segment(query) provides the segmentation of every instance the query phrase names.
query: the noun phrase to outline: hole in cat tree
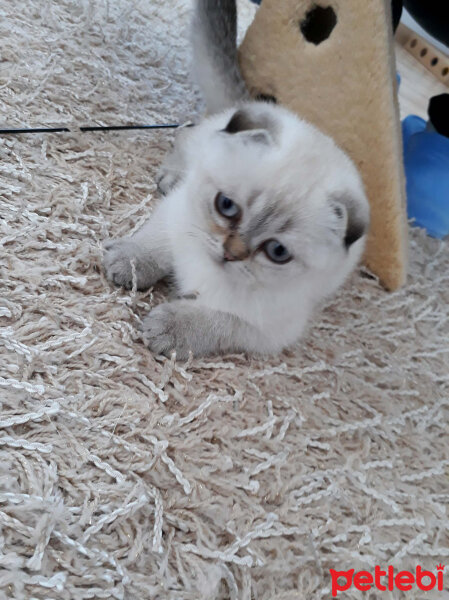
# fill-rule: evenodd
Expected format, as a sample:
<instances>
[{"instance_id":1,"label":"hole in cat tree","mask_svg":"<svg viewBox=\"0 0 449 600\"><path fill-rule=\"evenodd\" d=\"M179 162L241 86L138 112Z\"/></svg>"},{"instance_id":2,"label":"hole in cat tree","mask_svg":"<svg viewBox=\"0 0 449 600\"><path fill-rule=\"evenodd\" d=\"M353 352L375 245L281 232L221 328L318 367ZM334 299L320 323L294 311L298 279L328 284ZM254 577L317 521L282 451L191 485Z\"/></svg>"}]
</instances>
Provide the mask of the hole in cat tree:
<instances>
[{"instance_id":1,"label":"hole in cat tree","mask_svg":"<svg viewBox=\"0 0 449 600\"><path fill-rule=\"evenodd\" d=\"M425 48L423 48L420 53L420 56L423 57L427 54L427 49Z\"/></svg>"},{"instance_id":2,"label":"hole in cat tree","mask_svg":"<svg viewBox=\"0 0 449 600\"><path fill-rule=\"evenodd\" d=\"M438 58L436 57L434 57L431 61L431 65L434 66L436 66L438 62Z\"/></svg>"},{"instance_id":3,"label":"hole in cat tree","mask_svg":"<svg viewBox=\"0 0 449 600\"><path fill-rule=\"evenodd\" d=\"M411 48L417 47L416 46L417 44L417 40L415 39L413 39L410 44Z\"/></svg>"},{"instance_id":4,"label":"hole in cat tree","mask_svg":"<svg viewBox=\"0 0 449 600\"><path fill-rule=\"evenodd\" d=\"M446 68L443 68L442 73L443 76L445 76L449 73L449 69L448 67L444 67Z\"/></svg>"},{"instance_id":5,"label":"hole in cat tree","mask_svg":"<svg viewBox=\"0 0 449 600\"><path fill-rule=\"evenodd\" d=\"M337 17L334 9L330 6L325 7L317 5L314 5L307 13L305 17L300 24L300 29L302 33L307 41L317 45L328 39L337 23Z\"/></svg>"},{"instance_id":6,"label":"hole in cat tree","mask_svg":"<svg viewBox=\"0 0 449 600\"><path fill-rule=\"evenodd\" d=\"M273 95L261 93L257 93L255 96L255 99L259 101L263 101L265 102L277 104L277 100Z\"/></svg>"}]
</instances>

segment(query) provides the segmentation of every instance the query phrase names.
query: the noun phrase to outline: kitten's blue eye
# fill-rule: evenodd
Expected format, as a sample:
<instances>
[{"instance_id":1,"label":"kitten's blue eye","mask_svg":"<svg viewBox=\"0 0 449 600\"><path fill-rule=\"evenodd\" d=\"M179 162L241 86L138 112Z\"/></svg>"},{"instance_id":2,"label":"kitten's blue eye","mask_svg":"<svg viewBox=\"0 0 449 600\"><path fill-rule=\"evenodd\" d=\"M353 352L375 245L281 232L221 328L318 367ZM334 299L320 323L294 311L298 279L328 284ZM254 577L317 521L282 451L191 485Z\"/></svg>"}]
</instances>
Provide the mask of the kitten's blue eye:
<instances>
[{"instance_id":1,"label":"kitten's blue eye","mask_svg":"<svg viewBox=\"0 0 449 600\"><path fill-rule=\"evenodd\" d=\"M224 217L230 219L235 219L240 216L241 210L239 206L231 199L220 192L216 195L215 202L215 207L218 213Z\"/></svg>"},{"instance_id":2,"label":"kitten's blue eye","mask_svg":"<svg viewBox=\"0 0 449 600\"><path fill-rule=\"evenodd\" d=\"M262 247L267 257L273 262L280 264L284 264L290 261L293 257L284 245L274 239L270 239L265 242Z\"/></svg>"}]
</instances>

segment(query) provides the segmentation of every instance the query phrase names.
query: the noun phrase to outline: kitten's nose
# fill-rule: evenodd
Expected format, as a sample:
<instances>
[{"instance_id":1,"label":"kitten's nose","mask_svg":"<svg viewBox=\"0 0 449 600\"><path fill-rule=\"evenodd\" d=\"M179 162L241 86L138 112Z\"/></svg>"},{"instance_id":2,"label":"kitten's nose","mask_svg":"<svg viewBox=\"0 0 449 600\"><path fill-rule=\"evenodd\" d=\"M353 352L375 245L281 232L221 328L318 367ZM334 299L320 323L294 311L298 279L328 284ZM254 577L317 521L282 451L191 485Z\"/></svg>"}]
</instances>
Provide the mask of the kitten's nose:
<instances>
[{"instance_id":1,"label":"kitten's nose","mask_svg":"<svg viewBox=\"0 0 449 600\"><path fill-rule=\"evenodd\" d=\"M247 258L250 254L249 249L241 237L235 233L231 233L226 239L223 245L224 252L223 257L225 261L232 261L243 260Z\"/></svg>"},{"instance_id":2,"label":"kitten's nose","mask_svg":"<svg viewBox=\"0 0 449 600\"><path fill-rule=\"evenodd\" d=\"M231 253L225 249L224 250L223 257L225 261L234 261L239 259L236 257Z\"/></svg>"}]
</instances>

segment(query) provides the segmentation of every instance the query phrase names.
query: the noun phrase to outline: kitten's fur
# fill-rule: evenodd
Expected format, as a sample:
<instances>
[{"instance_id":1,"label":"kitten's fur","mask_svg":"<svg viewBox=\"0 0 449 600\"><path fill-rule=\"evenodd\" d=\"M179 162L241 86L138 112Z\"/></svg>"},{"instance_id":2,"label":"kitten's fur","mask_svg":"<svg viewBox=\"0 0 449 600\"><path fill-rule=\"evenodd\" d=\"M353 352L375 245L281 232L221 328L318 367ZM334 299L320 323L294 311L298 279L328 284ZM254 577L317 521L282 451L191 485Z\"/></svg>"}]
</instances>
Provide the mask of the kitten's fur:
<instances>
[{"instance_id":1,"label":"kitten's fur","mask_svg":"<svg viewBox=\"0 0 449 600\"><path fill-rule=\"evenodd\" d=\"M178 358L185 359L190 351L196 356L230 352L274 353L295 342L300 337L313 310L340 286L359 261L363 250L369 217L368 204L359 174L350 159L326 136L285 109L273 104L249 101L238 67L235 44L236 22L234 0L196 0L193 43L197 77L211 115L194 128L181 130L174 151L163 168L160 186L169 193L155 209L149 221L131 238L107 243L104 263L107 276L114 284L131 287L134 263L138 289L147 288L168 274L174 275L181 298L157 306L144 319L144 339L152 351L166 354L176 350ZM293 258L284 264L273 263L261 247L269 239L278 240ZM236 218L223 217L217 210L217 196L220 192L237 204L240 211Z\"/></svg>"}]
</instances>

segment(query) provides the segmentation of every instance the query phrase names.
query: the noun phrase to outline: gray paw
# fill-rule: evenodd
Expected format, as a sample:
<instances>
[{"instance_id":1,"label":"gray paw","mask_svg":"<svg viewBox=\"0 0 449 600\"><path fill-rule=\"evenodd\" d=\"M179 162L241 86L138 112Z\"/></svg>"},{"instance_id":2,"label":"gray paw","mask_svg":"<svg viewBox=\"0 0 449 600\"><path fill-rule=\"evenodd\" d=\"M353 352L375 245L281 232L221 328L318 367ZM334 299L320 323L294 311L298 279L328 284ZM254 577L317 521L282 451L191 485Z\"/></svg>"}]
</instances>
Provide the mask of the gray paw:
<instances>
[{"instance_id":1,"label":"gray paw","mask_svg":"<svg viewBox=\"0 0 449 600\"><path fill-rule=\"evenodd\" d=\"M175 143L173 148L166 156L159 170L156 180L159 191L166 196L173 188L179 184L187 168L186 152L185 148L187 140L191 134L190 128L183 128L177 132Z\"/></svg>"},{"instance_id":2,"label":"gray paw","mask_svg":"<svg viewBox=\"0 0 449 600\"><path fill-rule=\"evenodd\" d=\"M184 319L183 312L177 311L175 305L168 303L164 303L153 309L145 318L143 322L143 335L145 343L151 351L157 354L163 354L170 357L171 352L176 351L177 358L181 360L186 360L189 355L190 346L189 341L189 336L190 326L189 319Z\"/></svg>"},{"instance_id":3,"label":"gray paw","mask_svg":"<svg viewBox=\"0 0 449 600\"><path fill-rule=\"evenodd\" d=\"M133 279L132 261L135 266L135 270L137 289L142 290L147 289L157 281L161 276L160 270L151 258L143 254L139 245L130 240L122 239L112 240L106 243L103 263L106 275L109 281L116 285L128 289L132 289Z\"/></svg>"},{"instance_id":4,"label":"gray paw","mask_svg":"<svg viewBox=\"0 0 449 600\"><path fill-rule=\"evenodd\" d=\"M168 167L162 166L158 173L156 179L156 183L159 191L162 195L166 195L177 185L181 178L179 172Z\"/></svg>"}]
</instances>

